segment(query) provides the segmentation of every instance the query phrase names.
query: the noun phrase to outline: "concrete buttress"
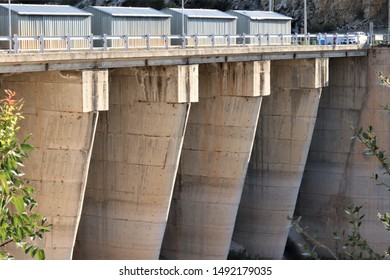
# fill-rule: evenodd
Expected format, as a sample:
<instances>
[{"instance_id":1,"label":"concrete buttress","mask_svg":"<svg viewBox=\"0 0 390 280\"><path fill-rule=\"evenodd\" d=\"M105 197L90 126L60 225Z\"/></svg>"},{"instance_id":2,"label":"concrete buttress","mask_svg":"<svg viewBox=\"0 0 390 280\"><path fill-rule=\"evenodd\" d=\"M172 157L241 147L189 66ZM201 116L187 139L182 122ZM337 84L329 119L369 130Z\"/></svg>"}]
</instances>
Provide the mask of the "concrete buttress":
<instances>
[{"instance_id":1,"label":"concrete buttress","mask_svg":"<svg viewBox=\"0 0 390 280\"><path fill-rule=\"evenodd\" d=\"M293 214L312 136L322 89L328 82L328 59L296 59L298 60L271 61L271 96L264 98L255 139L236 222L234 231L233 240L244 246L250 254L255 255L263 259L282 259L289 229L289 222L287 218Z\"/></svg>"},{"instance_id":2,"label":"concrete buttress","mask_svg":"<svg viewBox=\"0 0 390 280\"><path fill-rule=\"evenodd\" d=\"M75 258L82 259L158 259L165 229L186 126L191 102L198 102L198 65L193 65L177 66L142 67L117 69L110 72L110 110L106 113L102 114L98 124L83 212L77 239Z\"/></svg>"},{"instance_id":3,"label":"concrete buttress","mask_svg":"<svg viewBox=\"0 0 390 280\"><path fill-rule=\"evenodd\" d=\"M228 254L236 216L248 163L251 152L261 104L262 97L270 93L269 71L270 61L265 61L257 62L246 62L203 64L199 66L199 103L192 105L183 146L183 150L177 177L161 254L164 259L226 259Z\"/></svg>"},{"instance_id":4,"label":"concrete buttress","mask_svg":"<svg viewBox=\"0 0 390 280\"><path fill-rule=\"evenodd\" d=\"M25 161L25 167L26 178L36 189L35 197L38 202L37 212L47 217L49 223L53 224L52 230L38 243L45 251L47 259L71 259L79 223L95 132L99 111L108 110L108 70L86 70L82 71L56 71L25 73L0 76L0 87L16 90L18 96L24 99L23 113L26 119L21 122L20 138L32 133L30 144L35 145L36 151L30 153L30 158ZM29 258L20 250L13 250L13 255L18 259Z\"/></svg>"},{"instance_id":5,"label":"concrete buttress","mask_svg":"<svg viewBox=\"0 0 390 280\"><path fill-rule=\"evenodd\" d=\"M354 133L351 127L358 129L362 127L366 130L370 124L374 127L374 134L377 138L377 144L380 148L388 153L390 149L390 118L387 111L383 106L390 104L390 88L380 84L377 70L385 75L390 76L390 52L388 48L370 49L368 57L341 59L335 58L330 60L330 74L329 85L320 104L317 121L297 205L296 214L302 216L302 224L309 227L310 231L318 231L318 240L322 242L335 251L339 249L333 237L334 230L340 233L344 229L349 230L348 220L344 211L348 205L363 206L359 215L365 215L360 230L361 235L375 251L381 254L387 249L390 242L389 234L377 218L377 213L389 212L390 194L385 186L377 186L372 174L378 173L380 177L384 172L379 163L374 157L365 155L365 147L361 143L351 139ZM383 179L387 180L386 175Z\"/></svg>"}]
</instances>

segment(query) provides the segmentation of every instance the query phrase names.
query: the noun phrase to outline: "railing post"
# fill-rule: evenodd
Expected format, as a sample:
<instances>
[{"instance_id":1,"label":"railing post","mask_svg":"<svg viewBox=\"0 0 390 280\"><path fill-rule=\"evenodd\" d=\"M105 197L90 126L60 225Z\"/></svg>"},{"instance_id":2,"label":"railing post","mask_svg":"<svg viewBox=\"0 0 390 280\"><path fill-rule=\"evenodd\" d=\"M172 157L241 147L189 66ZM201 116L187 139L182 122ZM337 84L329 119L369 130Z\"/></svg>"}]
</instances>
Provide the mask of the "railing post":
<instances>
[{"instance_id":1,"label":"railing post","mask_svg":"<svg viewBox=\"0 0 390 280\"><path fill-rule=\"evenodd\" d=\"M66 41L67 51L70 52L71 50L71 43L70 34L67 34L66 37Z\"/></svg>"},{"instance_id":2,"label":"railing post","mask_svg":"<svg viewBox=\"0 0 390 280\"><path fill-rule=\"evenodd\" d=\"M168 36L166 33L164 36L164 43L165 49L168 49L169 45L168 42L169 38L168 40Z\"/></svg>"},{"instance_id":3,"label":"railing post","mask_svg":"<svg viewBox=\"0 0 390 280\"><path fill-rule=\"evenodd\" d=\"M246 35L244 32L242 35L242 45L245 46L246 46Z\"/></svg>"},{"instance_id":4,"label":"railing post","mask_svg":"<svg viewBox=\"0 0 390 280\"><path fill-rule=\"evenodd\" d=\"M284 45L283 38L283 34L279 34L281 42L282 47Z\"/></svg>"},{"instance_id":5,"label":"railing post","mask_svg":"<svg viewBox=\"0 0 390 280\"><path fill-rule=\"evenodd\" d=\"M93 48L93 35L92 32L89 36L89 50L91 50L92 52Z\"/></svg>"},{"instance_id":6,"label":"railing post","mask_svg":"<svg viewBox=\"0 0 390 280\"><path fill-rule=\"evenodd\" d=\"M370 46L373 45L374 38L372 33L370 33L369 36L369 44ZM388 34L387 40L387 44L389 44L389 36Z\"/></svg>"},{"instance_id":7,"label":"railing post","mask_svg":"<svg viewBox=\"0 0 390 280\"><path fill-rule=\"evenodd\" d=\"M295 45L298 45L298 34L296 33L294 33L294 37L293 37L295 41Z\"/></svg>"},{"instance_id":8,"label":"railing post","mask_svg":"<svg viewBox=\"0 0 390 280\"><path fill-rule=\"evenodd\" d=\"M258 43L259 48L262 44L261 39L261 34L257 34L258 42Z\"/></svg>"},{"instance_id":9,"label":"railing post","mask_svg":"<svg viewBox=\"0 0 390 280\"><path fill-rule=\"evenodd\" d=\"M266 34L267 47L268 46L270 45L270 41L269 34Z\"/></svg>"},{"instance_id":10,"label":"railing post","mask_svg":"<svg viewBox=\"0 0 390 280\"><path fill-rule=\"evenodd\" d=\"M44 37L42 33L39 37L40 51L42 54L44 51Z\"/></svg>"},{"instance_id":11,"label":"railing post","mask_svg":"<svg viewBox=\"0 0 390 280\"><path fill-rule=\"evenodd\" d=\"M185 39L186 41L186 35L184 33L181 35L182 43L182 47L183 49L186 48L186 44Z\"/></svg>"},{"instance_id":12,"label":"railing post","mask_svg":"<svg viewBox=\"0 0 390 280\"><path fill-rule=\"evenodd\" d=\"M310 45L310 33L307 33L307 45Z\"/></svg>"},{"instance_id":13,"label":"railing post","mask_svg":"<svg viewBox=\"0 0 390 280\"><path fill-rule=\"evenodd\" d=\"M211 45L213 49L215 46L215 38L213 33L211 36Z\"/></svg>"},{"instance_id":14,"label":"railing post","mask_svg":"<svg viewBox=\"0 0 390 280\"><path fill-rule=\"evenodd\" d=\"M19 41L17 33L16 35L15 33L13 37L14 47L14 53L18 53L19 51Z\"/></svg>"},{"instance_id":15,"label":"railing post","mask_svg":"<svg viewBox=\"0 0 390 280\"><path fill-rule=\"evenodd\" d=\"M228 34L226 35L227 39L227 47L230 48L231 44L231 39L230 34Z\"/></svg>"},{"instance_id":16,"label":"railing post","mask_svg":"<svg viewBox=\"0 0 390 280\"><path fill-rule=\"evenodd\" d=\"M128 50L129 48L129 38L128 34L125 34L124 38L125 44L125 50Z\"/></svg>"},{"instance_id":17,"label":"railing post","mask_svg":"<svg viewBox=\"0 0 390 280\"><path fill-rule=\"evenodd\" d=\"M194 37L194 46L197 50L198 46L198 34L195 34Z\"/></svg>"},{"instance_id":18,"label":"railing post","mask_svg":"<svg viewBox=\"0 0 390 280\"><path fill-rule=\"evenodd\" d=\"M349 35L347 31L346 36L346 43L348 46L349 42Z\"/></svg>"},{"instance_id":19,"label":"railing post","mask_svg":"<svg viewBox=\"0 0 390 280\"><path fill-rule=\"evenodd\" d=\"M328 35L325 31L324 36L324 45L327 45L327 41Z\"/></svg>"},{"instance_id":20,"label":"railing post","mask_svg":"<svg viewBox=\"0 0 390 280\"><path fill-rule=\"evenodd\" d=\"M107 35L108 34L104 34L103 37L103 49L105 52L108 48Z\"/></svg>"},{"instance_id":21,"label":"railing post","mask_svg":"<svg viewBox=\"0 0 390 280\"><path fill-rule=\"evenodd\" d=\"M13 39L10 33L8 39L9 48L9 52L11 52L12 48L12 41Z\"/></svg>"},{"instance_id":22,"label":"railing post","mask_svg":"<svg viewBox=\"0 0 390 280\"><path fill-rule=\"evenodd\" d=\"M148 50L149 50L151 46L150 45L150 34L146 34L146 46Z\"/></svg>"}]
</instances>

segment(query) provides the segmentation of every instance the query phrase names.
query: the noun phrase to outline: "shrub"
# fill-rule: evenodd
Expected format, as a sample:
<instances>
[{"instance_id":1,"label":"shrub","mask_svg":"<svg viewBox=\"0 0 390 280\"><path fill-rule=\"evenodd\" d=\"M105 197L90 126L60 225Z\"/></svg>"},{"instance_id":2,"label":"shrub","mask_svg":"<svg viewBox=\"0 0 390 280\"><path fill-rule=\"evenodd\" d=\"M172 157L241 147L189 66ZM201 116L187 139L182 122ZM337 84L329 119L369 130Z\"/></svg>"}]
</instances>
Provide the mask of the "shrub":
<instances>
[{"instance_id":1,"label":"shrub","mask_svg":"<svg viewBox=\"0 0 390 280\"><path fill-rule=\"evenodd\" d=\"M7 245L13 243L19 248L32 257L38 257L38 259L45 259L45 254L43 250L34 245L34 241L38 238L42 238L44 233L48 231L51 226L47 224L46 220L42 215L32 212L37 203L32 196L34 189L31 185L26 185L22 178L24 174L20 169L23 165L23 159L28 157L27 152L33 151L34 147L27 143L29 135L20 143L16 135L19 129L18 124L23 117L21 111L23 104L22 100L14 100L16 93L10 90L5 90L6 97L0 101L0 259L13 259L13 257L7 250Z\"/></svg>"}]
</instances>

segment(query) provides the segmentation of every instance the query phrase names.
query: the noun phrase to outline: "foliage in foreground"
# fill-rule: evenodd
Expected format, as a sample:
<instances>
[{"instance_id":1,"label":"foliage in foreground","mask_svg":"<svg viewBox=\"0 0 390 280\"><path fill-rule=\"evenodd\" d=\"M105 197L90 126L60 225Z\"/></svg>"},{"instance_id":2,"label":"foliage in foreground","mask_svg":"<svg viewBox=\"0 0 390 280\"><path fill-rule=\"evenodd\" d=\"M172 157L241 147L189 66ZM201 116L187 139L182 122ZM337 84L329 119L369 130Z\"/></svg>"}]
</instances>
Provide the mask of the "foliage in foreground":
<instances>
[{"instance_id":1,"label":"foliage in foreground","mask_svg":"<svg viewBox=\"0 0 390 280\"><path fill-rule=\"evenodd\" d=\"M34 189L32 186L26 185L22 179L24 174L20 169L23 165L23 159L28 158L27 152L33 151L34 147L27 143L29 136L20 143L15 133L19 130L18 123L23 117L21 111L23 105L22 101L14 99L16 93L10 90L5 90L6 97L0 101L0 259L13 259L13 256L7 251L7 246L13 243L27 254L38 259L45 259L45 254L43 250L33 244L37 238L42 238L45 232L49 231L50 227L43 216L32 212L37 203L32 196Z\"/></svg>"},{"instance_id":2,"label":"foliage in foreground","mask_svg":"<svg viewBox=\"0 0 390 280\"><path fill-rule=\"evenodd\" d=\"M302 251L302 255L310 259L323 259L324 257L336 260L379 260L390 259L390 246L386 252L381 253L375 252L364 237L361 235L360 230L363 220L365 216L360 213L362 206L356 206L350 205L345 210L345 214L347 215L349 224L351 225L351 229L347 232L344 228L341 232L333 232L333 238L337 241L338 247L337 253L335 252L325 245L317 240L315 236L310 233L307 227L302 227L300 224L300 218L294 219L289 218L291 222L291 227L299 233L304 239L307 242L299 245Z\"/></svg>"}]
</instances>

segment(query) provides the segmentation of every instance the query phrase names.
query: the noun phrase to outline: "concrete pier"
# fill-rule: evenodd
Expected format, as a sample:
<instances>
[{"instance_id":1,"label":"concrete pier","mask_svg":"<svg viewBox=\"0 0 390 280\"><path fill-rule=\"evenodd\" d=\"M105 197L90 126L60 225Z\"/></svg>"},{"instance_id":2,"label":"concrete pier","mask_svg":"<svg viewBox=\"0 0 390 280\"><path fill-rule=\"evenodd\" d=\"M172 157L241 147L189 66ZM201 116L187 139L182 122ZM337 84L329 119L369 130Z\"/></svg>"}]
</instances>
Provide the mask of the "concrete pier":
<instances>
[{"instance_id":1,"label":"concrete pier","mask_svg":"<svg viewBox=\"0 0 390 280\"><path fill-rule=\"evenodd\" d=\"M198 102L198 65L189 66L173 66L126 68L114 70L110 74L110 111L101 115L98 126L95 146L93 153L81 224L77 239L75 259L158 259L168 216L169 208L191 102Z\"/></svg>"},{"instance_id":2,"label":"concrete pier","mask_svg":"<svg viewBox=\"0 0 390 280\"><path fill-rule=\"evenodd\" d=\"M16 91L18 96L24 99L23 114L26 118L21 123L21 130L19 134L21 139L31 133L32 135L30 143L35 146L36 151L30 153L30 158L25 161L25 167L26 178L36 189L35 197L38 202L36 212L48 217L48 223L54 224L52 229L39 244L45 251L46 259L61 259L68 260L72 258L73 249L80 218L93 142L98 116L98 111L108 110L108 71L57 71L30 73L24 73L0 76L1 89L9 88ZM13 250L13 255L18 259L30 258L20 250Z\"/></svg>"},{"instance_id":3,"label":"concrete pier","mask_svg":"<svg viewBox=\"0 0 390 280\"><path fill-rule=\"evenodd\" d=\"M361 233L380 253L390 241L387 233L376 219L377 212L388 211L388 190L375 186L370 177L378 166L374 158L362 156L363 147L349 141L352 134L351 126L374 125L380 147L390 152L388 114L378 106L390 104L388 89L379 85L375 70L390 74L389 51L379 46L348 45L310 45L258 46L199 48L79 50L11 53L6 50L0 53L0 90L9 88L25 99L24 114L26 118L21 124L20 139L32 132L31 143L38 148L25 163L26 178L36 187L37 211L48 217L54 228L41 242L48 259L225 259L232 239L243 245L252 254L265 259L282 259L288 228L288 217L294 212L303 216L302 223L320 232L320 241L328 242L333 230L346 227L343 210L349 202L364 206L365 219ZM330 88L323 92L328 80L328 59L330 64ZM19 251L13 251L17 259L29 258ZM302 185L297 207L295 202L302 180ZM317 107L321 97L320 108L317 117ZM302 179L307 156L308 162Z\"/></svg>"},{"instance_id":4,"label":"concrete pier","mask_svg":"<svg viewBox=\"0 0 390 280\"><path fill-rule=\"evenodd\" d=\"M361 230L362 235L377 252L382 254L388 247L390 240L389 234L377 219L377 213L389 211L390 194L385 187L377 186L372 176L376 172L381 175L383 171L379 169L379 163L375 158L364 155L364 145L351 140L354 132L351 127L359 128L373 125L379 148L390 152L389 131L389 116L382 106L390 104L390 89L380 84L376 72L380 71L386 75L390 74L389 49L377 49L369 52L369 58L330 59L330 72L329 87L325 91L324 97L321 101L309 156L303 179L297 206L296 214L302 216L302 225L308 226L311 231L318 231L318 240L323 242L335 251L339 249L333 237L334 230L340 232L344 229L349 230L349 225L344 211L349 204L363 207L360 214L365 214Z\"/></svg>"},{"instance_id":5,"label":"concrete pier","mask_svg":"<svg viewBox=\"0 0 390 280\"><path fill-rule=\"evenodd\" d=\"M199 103L192 105L177 178L161 255L167 259L226 259L229 249L239 202L249 159L251 152L261 104L262 96L270 94L270 61L256 62L220 63L199 65Z\"/></svg>"},{"instance_id":6,"label":"concrete pier","mask_svg":"<svg viewBox=\"0 0 390 280\"><path fill-rule=\"evenodd\" d=\"M312 136L322 89L328 82L328 59L299 59L301 60L271 61L271 96L264 98L252 154L249 165L234 232L233 240L244 246L249 253L263 259L278 259L282 258L289 228L287 217L293 214Z\"/></svg>"}]
</instances>

